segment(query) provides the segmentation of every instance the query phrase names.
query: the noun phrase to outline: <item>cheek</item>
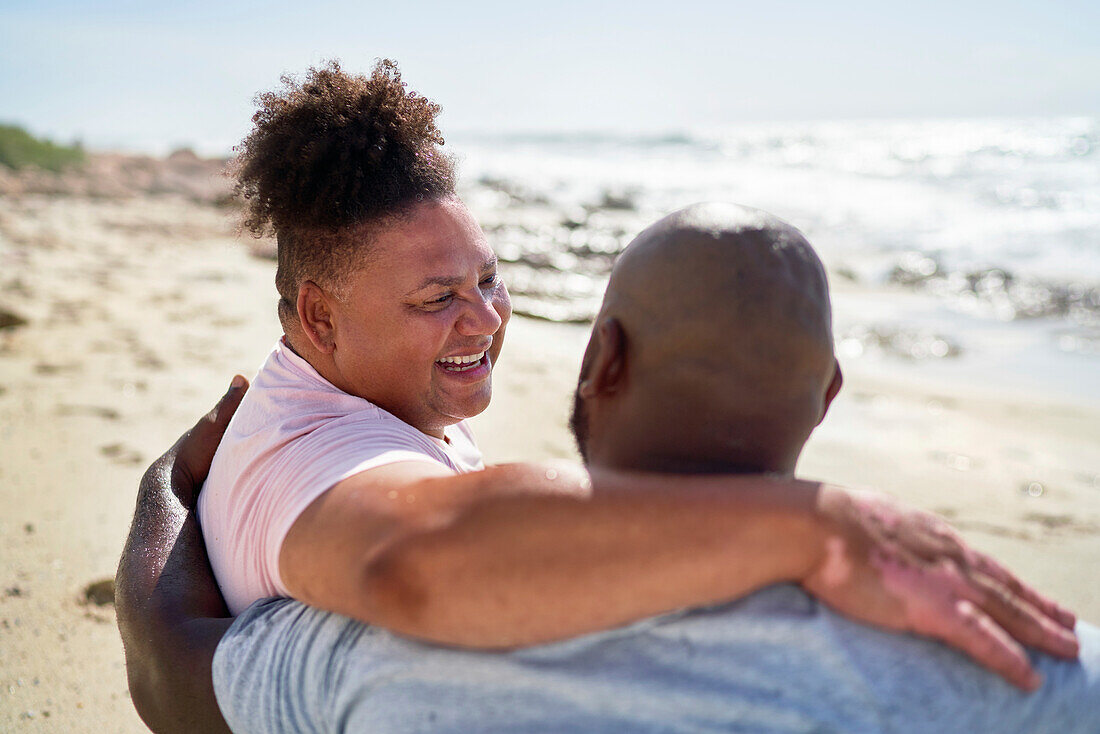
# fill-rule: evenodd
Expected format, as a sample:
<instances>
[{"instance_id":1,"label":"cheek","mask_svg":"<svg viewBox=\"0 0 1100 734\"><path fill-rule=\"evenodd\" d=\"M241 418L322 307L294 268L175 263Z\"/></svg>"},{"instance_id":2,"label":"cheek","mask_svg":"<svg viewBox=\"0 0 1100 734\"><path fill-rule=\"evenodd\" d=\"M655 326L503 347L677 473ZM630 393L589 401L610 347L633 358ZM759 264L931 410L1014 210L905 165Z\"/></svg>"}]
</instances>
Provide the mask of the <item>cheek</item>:
<instances>
[{"instance_id":1,"label":"cheek","mask_svg":"<svg viewBox=\"0 0 1100 734\"><path fill-rule=\"evenodd\" d=\"M498 329L493 338L493 342L490 352L491 361L496 364L503 345L507 326L512 312L510 297L506 288L501 284L498 292L494 299L493 306L498 315L501 320L501 324Z\"/></svg>"},{"instance_id":2,"label":"cheek","mask_svg":"<svg viewBox=\"0 0 1100 734\"><path fill-rule=\"evenodd\" d=\"M503 283L501 283L494 299L494 308L498 314L502 321L501 330L506 326L512 313L512 306L509 292Z\"/></svg>"},{"instance_id":3,"label":"cheek","mask_svg":"<svg viewBox=\"0 0 1100 734\"><path fill-rule=\"evenodd\" d=\"M431 315L425 319L416 321L408 324L401 337L406 346L407 354L412 355L417 355L417 359L433 363L448 347L455 340L456 324L455 310L447 309L446 311Z\"/></svg>"}]
</instances>

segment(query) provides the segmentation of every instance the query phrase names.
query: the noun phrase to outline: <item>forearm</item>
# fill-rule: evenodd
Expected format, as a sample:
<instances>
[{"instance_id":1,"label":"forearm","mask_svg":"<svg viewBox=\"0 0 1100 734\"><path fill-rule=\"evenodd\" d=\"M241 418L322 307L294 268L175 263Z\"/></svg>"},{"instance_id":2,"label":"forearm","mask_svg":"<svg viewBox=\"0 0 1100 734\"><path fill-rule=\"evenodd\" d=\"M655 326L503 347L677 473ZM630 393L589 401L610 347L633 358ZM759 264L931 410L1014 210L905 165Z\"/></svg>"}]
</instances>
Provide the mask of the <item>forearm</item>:
<instances>
[{"instance_id":1,"label":"forearm","mask_svg":"<svg viewBox=\"0 0 1100 734\"><path fill-rule=\"evenodd\" d=\"M517 465L463 475L423 475L423 465L410 463L367 471L330 489L301 515L283 542L279 568L292 593L301 600L413 636L460 646L499 648L538 643L604 629L674 609L732 599L774 582L796 581L830 607L851 618L888 629L923 634L943 640L1027 691L1038 684L1021 643L1070 659L1077 654L1072 615L1021 582L992 559L970 549L940 517L902 507L885 496L788 479L760 477L597 474L592 478L557 468Z\"/></svg>"},{"instance_id":2,"label":"forearm","mask_svg":"<svg viewBox=\"0 0 1100 734\"><path fill-rule=\"evenodd\" d=\"M211 574L194 572L208 567L205 548L194 514L188 510L192 498L178 496L187 482L173 481L174 457L170 454L157 461L143 477L134 519L116 576L116 604L119 626L124 645L131 696L141 717L156 732L228 731L213 700L210 663L219 638L231 621Z\"/></svg>"},{"instance_id":3,"label":"forearm","mask_svg":"<svg viewBox=\"0 0 1100 734\"><path fill-rule=\"evenodd\" d=\"M423 514L436 517L421 530L401 535L375 556L364 572L360 616L397 631L449 644L482 647L505 647L536 643L604 629L674 609L737 598L770 583L801 580L820 560L824 541L814 511L819 484L764 477L684 477L600 472L588 487L583 476L543 467L515 464L464 478L469 490L457 486L444 496L458 506ZM434 496L428 483L407 490L418 503Z\"/></svg>"}]
</instances>

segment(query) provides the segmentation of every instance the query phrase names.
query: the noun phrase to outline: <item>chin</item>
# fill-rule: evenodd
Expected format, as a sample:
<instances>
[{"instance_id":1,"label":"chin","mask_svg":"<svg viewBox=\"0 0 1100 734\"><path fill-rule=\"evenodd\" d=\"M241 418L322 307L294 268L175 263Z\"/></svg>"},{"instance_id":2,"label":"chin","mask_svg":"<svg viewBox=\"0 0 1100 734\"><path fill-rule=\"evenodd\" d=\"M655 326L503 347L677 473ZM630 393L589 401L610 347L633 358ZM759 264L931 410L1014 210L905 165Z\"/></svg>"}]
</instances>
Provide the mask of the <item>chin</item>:
<instances>
[{"instance_id":1,"label":"chin","mask_svg":"<svg viewBox=\"0 0 1100 734\"><path fill-rule=\"evenodd\" d=\"M460 402L452 404L452 409L447 411L447 414L462 420L475 417L485 411L491 403L491 389L486 388L483 392L465 399Z\"/></svg>"}]
</instances>

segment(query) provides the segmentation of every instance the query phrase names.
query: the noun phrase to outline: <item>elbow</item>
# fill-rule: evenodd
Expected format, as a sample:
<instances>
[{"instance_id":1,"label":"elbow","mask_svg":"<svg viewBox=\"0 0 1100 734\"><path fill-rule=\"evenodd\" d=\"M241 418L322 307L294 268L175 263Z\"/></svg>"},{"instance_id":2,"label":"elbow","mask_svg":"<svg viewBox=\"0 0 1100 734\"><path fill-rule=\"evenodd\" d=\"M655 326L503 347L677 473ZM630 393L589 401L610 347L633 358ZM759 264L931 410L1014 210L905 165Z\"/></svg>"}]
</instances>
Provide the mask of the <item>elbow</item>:
<instances>
[{"instance_id":1,"label":"elbow","mask_svg":"<svg viewBox=\"0 0 1100 734\"><path fill-rule=\"evenodd\" d=\"M125 556L115 576L115 600L116 620L123 645L128 687L131 700L141 718L151 730L156 731L155 687L156 672L154 668L155 657L152 631L147 623L151 616L150 611L141 602L141 597L133 590Z\"/></svg>"},{"instance_id":2,"label":"elbow","mask_svg":"<svg viewBox=\"0 0 1100 734\"><path fill-rule=\"evenodd\" d=\"M149 729L159 734L187 731L178 725L179 718L174 693L178 689L173 683L173 668L177 663L175 655L183 646L176 633L174 623L159 605L134 595L120 572L116 602L117 620L123 643L128 687L132 703L139 716Z\"/></svg>"},{"instance_id":3,"label":"elbow","mask_svg":"<svg viewBox=\"0 0 1100 734\"><path fill-rule=\"evenodd\" d=\"M128 686L131 700L140 718L152 732L166 732L165 723L167 718L164 714L156 696L156 686L150 671L140 669L140 666L131 664L127 661L127 672Z\"/></svg>"},{"instance_id":4,"label":"elbow","mask_svg":"<svg viewBox=\"0 0 1100 734\"><path fill-rule=\"evenodd\" d=\"M128 687L132 703L141 719L151 731L160 733L178 731L171 726L172 719L169 703L162 692L167 687L163 672L158 667L156 654L150 643L142 644L140 639L127 639L124 634L124 644Z\"/></svg>"},{"instance_id":5,"label":"elbow","mask_svg":"<svg viewBox=\"0 0 1100 734\"><path fill-rule=\"evenodd\" d=\"M156 734L183 734L187 732L229 732L215 699L211 671L211 663L216 645L231 619L199 619L187 624L176 624L135 637L125 644L127 680L132 703L143 722Z\"/></svg>"},{"instance_id":6,"label":"elbow","mask_svg":"<svg viewBox=\"0 0 1100 734\"><path fill-rule=\"evenodd\" d=\"M132 666L127 664L128 685L132 702L140 718L150 730L156 734L184 734L196 731L218 731L219 729L208 726L196 727L195 712L201 711L202 707L186 708L186 696L175 696L171 672L156 669L152 666Z\"/></svg>"},{"instance_id":7,"label":"elbow","mask_svg":"<svg viewBox=\"0 0 1100 734\"><path fill-rule=\"evenodd\" d=\"M155 733L173 731L170 725L172 719L167 701L162 691L167 685L163 673L158 664L158 654L153 640L150 634L137 630L120 615L119 624L123 639L128 688L132 703L143 722Z\"/></svg>"},{"instance_id":8,"label":"elbow","mask_svg":"<svg viewBox=\"0 0 1100 734\"><path fill-rule=\"evenodd\" d=\"M435 602L433 596L437 591L428 580L429 571L425 568L419 553L407 543L397 543L376 554L365 563L360 573L362 596L366 606L365 621L398 631L416 635L416 631L431 617L431 608Z\"/></svg>"},{"instance_id":9,"label":"elbow","mask_svg":"<svg viewBox=\"0 0 1100 734\"><path fill-rule=\"evenodd\" d=\"M418 506L408 508L390 528L387 536L364 555L358 572L360 599L369 612L364 621L421 637L416 631L430 622L447 603L448 579L454 579L466 564L465 554L469 549L457 527L462 525L463 512L448 507L445 512L418 502Z\"/></svg>"},{"instance_id":10,"label":"elbow","mask_svg":"<svg viewBox=\"0 0 1100 734\"><path fill-rule=\"evenodd\" d=\"M485 619L477 610L484 610L485 602L477 581L462 571L467 566L460 552L450 552L430 538L421 536L414 541L399 542L374 557L362 570L362 597L367 608L361 619L403 635L443 645L483 649L505 649L515 646L516 641L500 637L500 630L486 629Z\"/></svg>"}]
</instances>

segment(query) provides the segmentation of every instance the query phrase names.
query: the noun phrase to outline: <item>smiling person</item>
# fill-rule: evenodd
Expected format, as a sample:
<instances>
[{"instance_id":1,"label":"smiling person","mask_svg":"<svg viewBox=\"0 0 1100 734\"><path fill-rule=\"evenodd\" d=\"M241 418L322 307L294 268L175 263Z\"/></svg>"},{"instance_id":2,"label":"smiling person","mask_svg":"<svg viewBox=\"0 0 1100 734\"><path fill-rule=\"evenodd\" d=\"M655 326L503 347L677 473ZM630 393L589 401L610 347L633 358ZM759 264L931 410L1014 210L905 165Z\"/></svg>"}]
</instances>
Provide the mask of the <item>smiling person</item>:
<instances>
[{"instance_id":1,"label":"smiling person","mask_svg":"<svg viewBox=\"0 0 1100 734\"><path fill-rule=\"evenodd\" d=\"M951 536L938 519L886 503L858 501L844 490L786 476L641 472L626 468L523 464L484 468L465 419L485 410L511 307L486 238L454 191L453 163L440 151L434 104L406 90L393 63L381 62L370 77L348 75L333 63L260 98L261 107L239 157L239 184L249 203L248 225L255 231L274 230L279 245L279 312L284 332L229 425L206 478L207 451L225 426L225 407L147 471L118 575L118 608L133 702L156 731L224 728L211 693L210 658L232 615L265 597L284 596L409 636L450 645L499 649L544 642L609 628L673 609L734 599L777 581L799 583L830 605L871 623L943 638L1021 687L1034 688L1040 681L1017 640L1055 654L1073 653L1072 617ZM817 423L840 382L837 370L814 410ZM192 514L197 483L207 478L197 506L202 535ZM203 536L217 585L207 575Z\"/></svg>"},{"instance_id":2,"label":"smiling person","mask_svg":"<svg viewBox=\"0 0 1100 734\"><path fill-rule=\"evenodd\" d=\"M424 645L285 599L264 600L245 611L221 640L213 660L214 687L225 718L239 734L293 732L470 732L479 731L629 733L682 731L979 732L1095 732L1100 714L1100 630L1081 622L1076 626L1082 645L1080 660L1059 659L1033 651L1030 663L1045 676L1041 689L1027 696L946 647L929 640L886 633L843 618L793 585L772 585L740 602L679 612L568 641L493 656ZM840 386L834 362L825 270L800 232L761 211L726 205L700 205L673 214L645 230L621 253L583 362L571 424L582 454L589 466L662 472L769 472L790 477L810 431ZM761 353L781 359L788 368L775 371ZM650 424L666 428L649 434L636 428ZM1060 652L1065 659L1076 650L1071 643ZM859 618L864 609L843 610Z\"/></svg>"}]
</instances>

